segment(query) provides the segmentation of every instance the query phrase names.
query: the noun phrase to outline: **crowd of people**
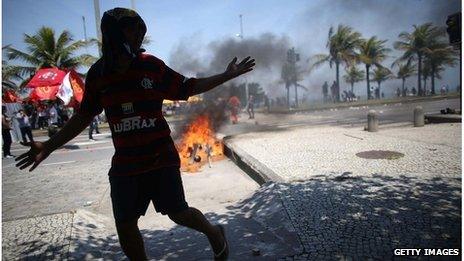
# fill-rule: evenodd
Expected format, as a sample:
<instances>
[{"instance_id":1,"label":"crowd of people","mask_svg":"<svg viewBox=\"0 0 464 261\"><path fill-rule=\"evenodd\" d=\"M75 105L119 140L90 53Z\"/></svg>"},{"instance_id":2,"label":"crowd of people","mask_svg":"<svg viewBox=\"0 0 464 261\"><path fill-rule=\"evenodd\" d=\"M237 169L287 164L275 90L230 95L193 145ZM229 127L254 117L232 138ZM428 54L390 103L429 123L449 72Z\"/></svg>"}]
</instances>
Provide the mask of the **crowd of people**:
<instances>
[{"instance_id":1,"label":"crowd of people","mask_svg":"<svg viewBox=\"0 0 464 261\"><path fill-rule=\"evenodd\" d=\"M56 130L65 124L73 113L73 108L68 108L57 102L49 102L17 104L14 106L2 106L2 134L3 142L2 146L4 158L10 158L14 156L10 153L10 149L12 142L16 140L22 144L34 141L32 130L48 130L52 129ZM89 127L89 139L93 140L92 134L95 130L99 134L98 126L101 122L98 116L92 122Z\"/></svg>"}]
</instances>

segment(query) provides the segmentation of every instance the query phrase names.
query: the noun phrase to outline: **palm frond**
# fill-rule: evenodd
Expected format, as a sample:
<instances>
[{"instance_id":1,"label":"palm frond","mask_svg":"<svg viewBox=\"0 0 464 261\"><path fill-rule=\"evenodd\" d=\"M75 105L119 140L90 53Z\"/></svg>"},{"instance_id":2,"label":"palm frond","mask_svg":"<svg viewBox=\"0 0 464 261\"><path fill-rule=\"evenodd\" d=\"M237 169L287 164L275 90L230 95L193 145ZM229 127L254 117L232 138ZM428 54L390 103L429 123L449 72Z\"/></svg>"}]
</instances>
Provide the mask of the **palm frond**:
<instances>
[{"instance_id":1,"label":"palm frond","mask_svg":"<svg viewBox=\"0 0 464 261\"><path fill-rule=\"evenodd\" d=\"M330 61L330 56L325 54L316 54L318 55L314 55L309 59L309 63L313 65L310 65L309 71L311 71L314 69L319 67L323 64Z\"/></svg>"}]
</instances>

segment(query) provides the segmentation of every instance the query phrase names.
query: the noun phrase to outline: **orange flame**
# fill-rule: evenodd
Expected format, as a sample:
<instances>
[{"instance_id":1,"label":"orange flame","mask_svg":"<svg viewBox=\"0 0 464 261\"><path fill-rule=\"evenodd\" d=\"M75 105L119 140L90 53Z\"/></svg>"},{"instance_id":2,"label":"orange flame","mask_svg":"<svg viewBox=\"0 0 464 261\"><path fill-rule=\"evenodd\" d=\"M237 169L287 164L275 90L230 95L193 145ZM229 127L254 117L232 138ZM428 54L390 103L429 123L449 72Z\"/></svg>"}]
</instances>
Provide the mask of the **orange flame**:
<instances>
[{"instance_id":1,"label":"orange flame","mask_svg":"<svg viewBox=\"0 0 464 261\"><path fill-rule=\"evenodd\" d=\"M201 166L224 158L223 149L223 145L221 141L215 138L215 134L211 127L211 125L209 117L205 115L201 115L194 120L188 127L177 147L181 161L181 170L187 172L196 172L200 171Z\"/></svg>"}]
</instances>

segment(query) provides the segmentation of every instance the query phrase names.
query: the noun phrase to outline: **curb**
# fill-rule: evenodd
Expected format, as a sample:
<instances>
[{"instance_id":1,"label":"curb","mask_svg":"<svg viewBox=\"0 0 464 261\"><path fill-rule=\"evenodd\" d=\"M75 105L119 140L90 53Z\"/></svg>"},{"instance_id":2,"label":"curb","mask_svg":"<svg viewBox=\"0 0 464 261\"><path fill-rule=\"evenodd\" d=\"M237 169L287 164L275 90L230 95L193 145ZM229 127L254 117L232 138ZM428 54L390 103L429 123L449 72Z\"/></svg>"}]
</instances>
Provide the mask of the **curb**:
<instances>
[{"instance_id":1,"label":"curb","mask_svg":"<svg viewBox=\"0 0 464 261\"><path fill-rule=\"evenodd\" d=\"M266 183L270 182L281 183L285 182L283 179L270 169L261 163L255 158L239 148L233 146L228 140L235 136L227 136L223 138L224 150L224 154L231 160L251 178L261 186Z\"/></svg>"},{"instance_id":2,"label":"curb","mask_svg":"<svg viewBox=\"0 0 464 261\"><path fill-rule=\"evenodd\" d=\"M355 103L341 103L332 105L315 107L311 108L302 109L286 110L272 110L268 113L281 114L291 114L303 112L321 111L326 110L334 109L355 107L368 106L379 106L387 104L404 103L411 103L423 101L430 101L448 99L460 98L462 96L459 94L450 94L452 95L440 96L422 97L387 100L380 102L370 102L366 101L358 103L354 102Z\"/></svg>"},{"instance_id":3,"label":"curb","mask_svg":"<svg viewBox=\"0 0 464 261\"><path fill-rule=\"evenodd\" d=\"M424 116L428 123L458 123L462 122L462 117L461 115L451 114L447 115L441 114L430 114Z\"/></svg>"}]
</instances>

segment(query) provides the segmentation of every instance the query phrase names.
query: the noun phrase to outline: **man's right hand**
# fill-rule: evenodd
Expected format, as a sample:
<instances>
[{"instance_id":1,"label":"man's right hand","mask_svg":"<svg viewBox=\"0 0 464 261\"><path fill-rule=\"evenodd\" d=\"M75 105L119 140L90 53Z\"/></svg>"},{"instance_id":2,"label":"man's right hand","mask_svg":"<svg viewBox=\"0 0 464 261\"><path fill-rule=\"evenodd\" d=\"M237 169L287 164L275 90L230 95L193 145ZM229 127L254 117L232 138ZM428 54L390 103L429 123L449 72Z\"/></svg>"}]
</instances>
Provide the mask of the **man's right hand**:
<instances>
[{"instance_id":1,"label":"man's right hand","mask_svg":"<svg viewBox=\"0 0 464 261\"><path fill-rule=\"evenodd\" d=\"M15 161L19 161L16 165L16 167L18 167L22 170L32 165L32 166L29 170L29 171L33 171L39 164L49 156L52 151L46 147L44 142L33 142L23 143L23 145L31 147L29 151L21 155L15 159Z\"/></svg>"}]
</instances>

